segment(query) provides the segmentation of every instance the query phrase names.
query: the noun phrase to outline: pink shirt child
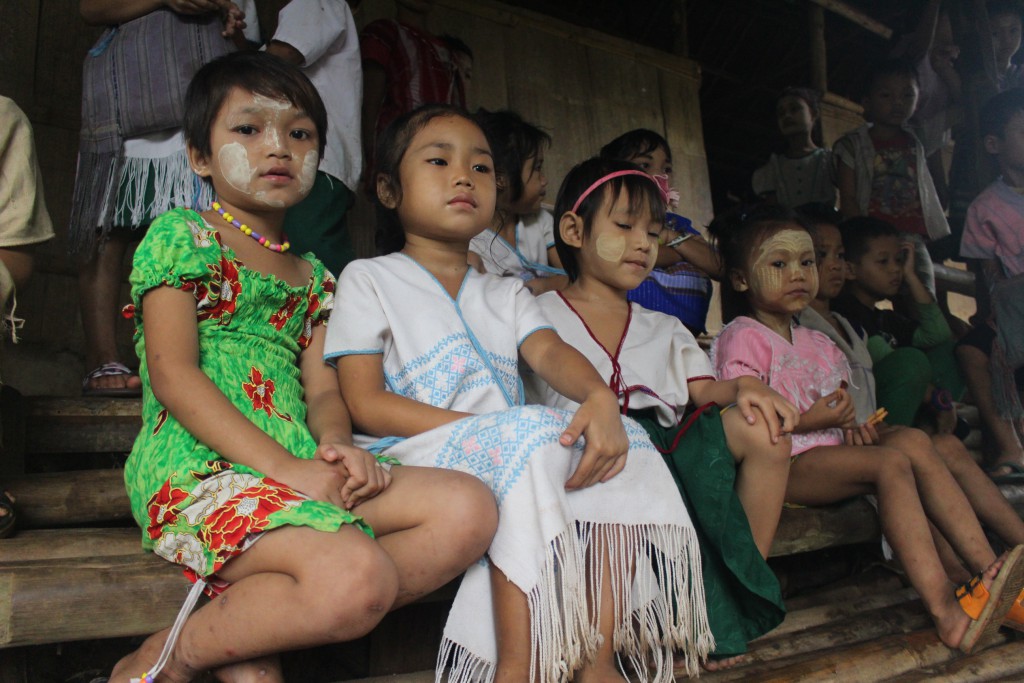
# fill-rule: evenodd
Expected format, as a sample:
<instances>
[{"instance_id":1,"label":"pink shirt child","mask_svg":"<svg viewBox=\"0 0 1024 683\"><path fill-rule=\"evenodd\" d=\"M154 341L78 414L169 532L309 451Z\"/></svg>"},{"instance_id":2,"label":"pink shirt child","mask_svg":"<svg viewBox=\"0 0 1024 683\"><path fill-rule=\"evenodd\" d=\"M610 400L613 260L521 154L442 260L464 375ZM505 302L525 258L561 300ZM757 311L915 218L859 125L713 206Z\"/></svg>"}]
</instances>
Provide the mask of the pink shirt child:
<instances>
[{"instance_id":1,"label":"pink shirt child","mask_svg":"<svg viewBox=\"0 0 1024 683\"><path fill-rule=\"evenodd\" d=\"M960 252L963 257L989 260L994 259L998 260L1007 276L1011 277L1024 273L1024 197L999 178L982 192L971 204L968 210L965 229L962 238Z\"/></svg>"},{"instance_id":2,"label":"pink shirt child","mask_svg":"<svg viewBox=\"0 0 1024 683\"><path fill-rule=\"evenodd\" d=\"M846 357L827 336L817 331L795 325L791 326L792 344L754 319L742 316L725 326L711 346L711 359L720 380L728 380L741 376L754 376L797 406L804 413L821 397L837 390L842 382L849 381L850 371ZM819 446L841 445L844 441L842 430L837 428L792 435L792 456Z\"/></svg>"}]
</instances>

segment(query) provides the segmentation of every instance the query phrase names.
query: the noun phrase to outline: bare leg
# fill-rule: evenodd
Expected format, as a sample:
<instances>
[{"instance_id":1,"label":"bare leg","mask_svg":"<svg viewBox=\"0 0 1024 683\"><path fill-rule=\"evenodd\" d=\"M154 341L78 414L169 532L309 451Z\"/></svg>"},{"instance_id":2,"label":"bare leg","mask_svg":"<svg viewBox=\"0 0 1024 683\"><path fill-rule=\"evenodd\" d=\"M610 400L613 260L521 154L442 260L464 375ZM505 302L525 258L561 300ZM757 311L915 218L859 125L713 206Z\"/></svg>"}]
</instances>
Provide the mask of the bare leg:
<instances>
[{"instance_id":1,"label":"bare leg","mask_svg":"<svg viewBox=\"0 0 1024 683\"><path fill-rule=\"evenodd\" d=\"M390 555L398 571L399 589L394 608L408 604L459 576L467 567L484 555L492 540L498 521L497 507L493 496L484 483L469 474L432 468L402 466L393 468L391 484L384 495L372 498L353 509L373 528L381 547Z\"/></svg>"},{"instance_id":2,"label":"bare leg","mask_svg":"<svg viewBox=\"0 0 1024 683\"><path fill-rule=\"evenodd\" d=\"M86 347L86 367L87 371L106 363L120 360L116 336L116 329L123 262L129 241L121 236L113 236L79 270L79 301ZM126 378L117 376L110 376L93 379L90 385L96 388L141 388L141 380L137 377Z\"/></svg>"},{"instance_id":3,"label":"bare leg","mask_svg":"<svg viewBox=\"0 0 1024 683\"><path fill-rule=\"evenodd\" d=\"M999 416L992 393L989 358L980 349L967 345L956 347L956 354L968 388L977 406L984 424L995 443L998 453L994 464L1009 462L1024 464L1024 452L1013 423Z\"/></svg>"},{"instance_id":4,"label":"bare leg","mask_svg":"<svg viewBox=\"0 0 1024 683\"><path fill-rule=\"evenodd\" d=\"M932 441L936 450L964 492L979 520L985 524L1001 539L1011 547L1024 543L1024 522L1002 494L998 486L977 465L960 440L952 436L934 436Z\"/></svg>"},{"instance_id":5,"label":"bare leg","mask_svg":"<svg viewBox=\"0 0 1024 683\"><path fill-rule=\"evenodd\" d=\"M884 447L846 446L817 447L801 455L792 466L787 498L791 502L812 505L826 504L865 493L876 493L883 530L933 619L940 638L950 647L958 647L971 620L957 602L930 535L928 521L919 498L913 468L908 458L899 451ZM986 572L985 583L990 586L1002 562L996 561Z\"/></svg>"},{"instance_id":6,"label":"bare leg","mask_svg":"<svg viewBox=\"0 0 1024 683\"><path fill-rule=\"evenodd\" d=\"M995 559L995 555L965 494L945 463L932 446L932 438L917 429L906 428L886 431L881 436L883 446L896 449L909 459L917 485L919 499L929 520L933 522L961 558L975 571L981 571L991 565ZM946 437L936 436L940 440Z\"/></svg>"},{"instance_id":7,"label":"bare leg","mask_svg":"<svg viewBox=\"0 0 1024 683\"><path fill-rule=\"evenodd\" d=\"M393 603L398 587L398 575L390 558L373 539L348 524L333 534L302 527L283 527L269 532L245 553L227 563L219 575L233 584L220 596L197 611L187 621L166 668L157 680L161 682L188 682L204 670L263 657L271 653L357 638L373 629ZM140 648L117 663L110 682L125 683L153 667L170 631L166 629L148 638Z\"/></svg>"},{"instance_id":8,"label":"bare leg","mask_svg":"<svg viewBox=\"0 0 1024 683\"><path fill-rule=\"evenodd\" d=\"M221 683L284 683L283 673L281 669L280 661L278 655L272 655L222 667L213 672L217 680Z\"/></svg>"},{"instance_id":9,"label":"bare leg","mask_svg":"<svg viewBox=\"0 0 1024 683\"><path fill-rule=\"evenodd\" d=\"M573 678L580 683L627 683L617 666L613 638L615 623L614 599L610 580L611 572L607 544L601 544L602 561L603 567L600 575L604 578L599 588L600 594L600 607L598 615L598 628L601 638L601 642L592 660L583 666ZM597 606L590 604L592 612Z\"/></svg>"},{"instance_id":10,"label":"bare leg","mask_svg":"<svg viewBox=\"0 0 1024 683\"><path fill-rule=\"evenodd\" d=\"M929 523L932 538L942 565L946 572L947 576L953 583L960 584L965 583L973 576L973 572L968 570L959 556L937 528L933 524Z\"/></svg>"},{"instance_id":11,"label":"bare leg","mask_svg":"<svg viewBox=\"0 0 1024 683\"><path fill-rule=\"evenodd\" d=\"M791 445L788 438L780 439L778 444L771 444L766 424L760 415L754 425L748 424L738 409L732 409L721 415L728 445L737 463L736 492L746 513L754 540L763 557L767 557L778 526L789 476Z\"/></svg>"},{"instance_id":12,"label":"bare leg","mask_svg":"<svg viewBox=\"0 0 1024 683\"><path fill-rule=\"evenodd\" d=\"M498 569L492 564L490 568L492 589L494 599L495 621L497 644L497 657L495 683L520 683L531 680L531 659L530 614L527 596Z\"/></svg>"}]
</instances>

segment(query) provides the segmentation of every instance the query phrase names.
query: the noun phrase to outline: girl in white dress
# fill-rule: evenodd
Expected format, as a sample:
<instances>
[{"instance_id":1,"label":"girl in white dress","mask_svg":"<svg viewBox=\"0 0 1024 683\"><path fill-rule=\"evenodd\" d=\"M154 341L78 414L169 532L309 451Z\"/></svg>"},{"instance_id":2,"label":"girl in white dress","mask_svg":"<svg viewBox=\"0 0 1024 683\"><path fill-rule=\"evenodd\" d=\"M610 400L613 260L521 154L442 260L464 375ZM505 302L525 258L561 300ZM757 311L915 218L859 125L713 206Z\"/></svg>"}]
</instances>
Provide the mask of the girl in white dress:
<instances>
[{"instance_id":1,"label":"girl in white dress","mask_svg":"<svg viewBox=\"0 0 1024 683\"><path fill-rule=\"evenodd\" d=\"M663 454L699 530L707 609L717 648L706 668L719 669L747 650L747 643L780 624L784 611L779 583L766 561L780 516L789 470L790 443L784 432L792 429L799 415L794 406L753 377L717 382L710 360L680 319L627 300L627 295L647 277L657 258L659 232L669 232L661 220L665 208L638 202L656 182L638 166L625 161L597 158L580 163L567 174L555 202L559 228L554 241L571 281L567 289L542 295L536 300L561 337L586 356L618 397L623 411L638 420ZM550 406L572 410L577 406L534 375L525 376L528 398Z\"/></svg>"},{"instance_id":2,"label":"girl in white dress","mask_svg":"<svg viewBox=\"0 0 1024 683\"><path fill-rule=\"evenodd\" d=\"M481 274L467 265L468 242L490 222L497 196L491 155L484 133L463 111L444 105L428 105L400 119L381 137L377 152L378 242L388 255L352 263L341 273L334 316L328 330L324 358L337 365L341 391L351 407L357 442L406 464L428 465L473 473L489 485L499 503L499 528L485 562L472 567L465 575L447 624L437 673L456 681L625 681L616 666L615 653L626 655L640 680L672 681L672 651L680 650L689 674L712 647L700 582L700 559L694 530L665 465L638 424L619 418L617 400L590 363L556 335L520 279ZM520 358L552 386L581 405L575 412L525 405L517 363Z\"/></svg>"}]
</instances>

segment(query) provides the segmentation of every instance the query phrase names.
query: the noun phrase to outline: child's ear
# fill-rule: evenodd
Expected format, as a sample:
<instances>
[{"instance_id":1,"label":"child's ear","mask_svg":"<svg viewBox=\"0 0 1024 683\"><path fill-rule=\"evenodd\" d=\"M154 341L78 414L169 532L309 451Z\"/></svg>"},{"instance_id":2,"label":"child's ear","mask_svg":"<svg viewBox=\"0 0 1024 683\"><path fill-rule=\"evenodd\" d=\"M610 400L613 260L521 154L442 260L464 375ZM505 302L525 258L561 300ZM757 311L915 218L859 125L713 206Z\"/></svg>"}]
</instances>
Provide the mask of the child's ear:
<instances>
[{"instance_id":1,"label":"child's ear","mask_svg":"<svg viewBox=\"0 0 1024 683\"><path fill-rule=\"evenodd\" d=\"M749 285L744 274L739 269L732 269L729 273L730 281L734 290L738 292L744 292L749 290Z\"/></svg>"},{"instance_id":2,"label":"child's ear","mask_svg":"<svg viewBox=\"0 0 1024 683\"><path fill-rule=\"evenodd\" d=\"M582 248L583 243L584 231L583 218L570 211L564 213L560 219L558 227L561 238L566 245L575 248Z\"/></svg>"},{"instance_id":3,"label":"child's ear","mask_svg":"<svg viewBox=\"0 0 1024 683\"><path fill-rule=\"evenodd\" d=\"M844 271L846 281L855 281L857 278L857 264L852 261L848 260L847 259L846 264Z\"/></svg>"},{"instance_id":4,"label":"child's ear","mask_svg":"<svg viewBox=\"0 0 1024 683\"><path fill-rule=\"evenodd\" d=\"M507 175L503 173L495 173L496 192L500 193L504 191L509 187L508 179Z\"/></svg>"},{"instance_id":5,"label":"child's ear","mask_svg":"<svg viewBox=\"0 0 1024 683\"><path fill-rule=\"evenodd\" d=\"M199 176L205 178L209 178L211 174L209 159L195 147L188 145L186 150L190 168Z\"/></svg>"},{"instance_id":6,"label":"child's ear","mask_svg":"<svg viewBox=\"0 0 1024 683\"><path fill-rule=\"evenodd\" d=\"M390 176L383 173L378 173L376 180L376 191L378 199L384 207L390 210L396 209L398 205L398 196Z\"/></svg>"},{"instance_id":7,"label":"child's ear","mask_svg":"<svg viewBox=\"0 0 1024 683\"><path fill-rule=\"evenodd\" d=\"M985 150L988 154L996 155L1001 152L1001 140L998 136L989 134L983 137L983 142Z\"/></svg>"}]
</instances>

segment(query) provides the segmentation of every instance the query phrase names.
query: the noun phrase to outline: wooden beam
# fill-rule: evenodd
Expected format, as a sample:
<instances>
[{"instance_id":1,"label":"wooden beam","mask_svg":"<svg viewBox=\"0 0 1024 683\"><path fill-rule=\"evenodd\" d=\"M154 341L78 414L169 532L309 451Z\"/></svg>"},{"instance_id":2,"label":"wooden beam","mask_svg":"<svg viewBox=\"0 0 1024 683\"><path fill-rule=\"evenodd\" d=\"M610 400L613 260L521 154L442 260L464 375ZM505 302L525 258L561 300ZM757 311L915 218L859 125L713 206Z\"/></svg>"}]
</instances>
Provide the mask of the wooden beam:
<instances>
[{"instance_id":1,"label":"wooden beam","mask_svg":"<svg viewBox=\"0 0 1024 683\"><path fill-rule=\"evenodd\" d=\"M875 510L864 498L857 498L833 506L793 509L785 509L770 553L771 557L795 554L827 547L872 541L880 537L881 531Z\"/></svg>"},{"instance_id":2,"label":"wooden beam","mask_svg":"<svg viewBox=\"0 0 1024 683\"><path fill-rule=\"evenodd\" d=\"M809 0L814 4L841 16L871 32L887 40L891 39L893 33L892 29L849 5L841 0Z\"/></svg>"},{"instance_id":3,"label":"wooden beam","mask_svg":"<svg viewBox=\"0 0 1024 683\"><path fill-rule=\"evenodd\" d=\"M810 81L813 88L819 93L828 93L827 70L827 60L825 30L824 10L820 5L808 5L808 14L810 41L810 62L811 70Z\"/></svg>"},{"instance_id":4,"label":"wooden beam","mask_svg":"<svg viewBox=\"0 0 1024 683\"><path fill-rule=\"evenodd\" d=\"M5 487L16 499L19 528L27 529L89 524L114 521L132 521L130 506L124 483L124 473L121 469L75 471L71 472L29 475L12 479L5 483Z\"/></svg>"}]
</instances>

